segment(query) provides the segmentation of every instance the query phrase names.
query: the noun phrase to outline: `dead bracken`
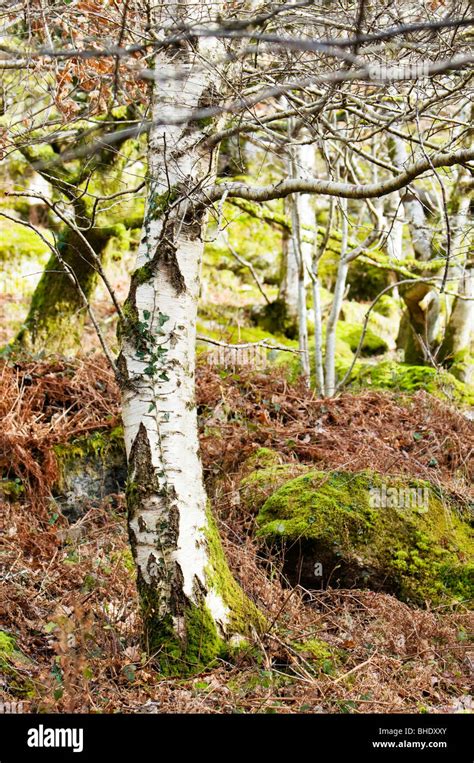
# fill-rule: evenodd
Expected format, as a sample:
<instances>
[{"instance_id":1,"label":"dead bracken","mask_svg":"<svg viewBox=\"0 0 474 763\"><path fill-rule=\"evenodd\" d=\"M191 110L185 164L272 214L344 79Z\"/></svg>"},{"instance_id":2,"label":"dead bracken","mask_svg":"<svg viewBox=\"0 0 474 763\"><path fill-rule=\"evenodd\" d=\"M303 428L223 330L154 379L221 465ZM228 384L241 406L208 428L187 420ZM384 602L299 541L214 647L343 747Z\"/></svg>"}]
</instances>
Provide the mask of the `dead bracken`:
<instances>
[{"instance_id":1,"label":"dead bracken","mask_svg":"<svg viewBox=\"0 0 474 763\"><path fill-rule=\"evenodd\" d=\"M473 426L456 411L422 393L410 399L373 391L321 401L301 386L288 386L283 373L225 375L213 369L199 368L198 377L202 453L210 496L218 515L227 557L238 583L267 616L266 632L236 653L232 665L225 661L187 681L161 678L140 643L141 624L122 496L92 507L72 525L63 518L49 492L56 477L54 446L86 433L116 426L119 421L117 391L111 375L101 360L69 362L25 362L1 367L2 415L7 424L0 433L2 465L11 464L5 480L22 486L3 503L6 578L1 591L2 622L12 641L0 647L5 676L2 693L6 699L22 700L27 709L67 712L236 712L450 712L469 707L470 662L468 636L473 616L463 609L419 610L388 595L364 590L331 590L312 592L284 587L278 576L268 576L268 559L263 566L252 533L254 519L236 497L247 458L263 445L278 451L282 462L318 464L318 468L377 469L382 473L408 473L440 482L445 488L466 495ZM436 457L436 470L427 464Z\"/></svg>"}]
</instances>

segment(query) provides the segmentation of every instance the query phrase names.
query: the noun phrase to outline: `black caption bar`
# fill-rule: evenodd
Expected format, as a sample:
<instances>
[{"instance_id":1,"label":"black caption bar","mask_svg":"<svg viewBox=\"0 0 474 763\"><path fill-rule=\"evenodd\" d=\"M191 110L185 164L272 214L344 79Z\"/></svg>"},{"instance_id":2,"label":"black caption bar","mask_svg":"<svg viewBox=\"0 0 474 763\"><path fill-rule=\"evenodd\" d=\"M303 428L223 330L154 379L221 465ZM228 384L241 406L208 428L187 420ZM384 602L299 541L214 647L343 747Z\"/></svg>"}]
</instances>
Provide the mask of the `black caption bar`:
<instances>
[{"instance_id":1,"label":"black caption bar","mask_svg":"<svg viewBox=\"0 0 474 763\"><path fill-rule=\"evenodd\" d=\"M329 753L339 760L346 754L350 760L355 754L379 761L411 757L420 761L449 759L461 763L473 761L472 730L472 715L201 715L169 715L159 714L137 715L41 715L16 713L17 707L11 706L0 717L0 763L19 763L25 761L93 761L122 760L131 754L135 760L140 755L159 760L173 744L180 755L199 753L200 744L208 754L210 745L216 745L213 754L221 756L230 748L234 756L256 754L259 750L266 756L285 747L296 750L313 746L315 758L321 758Z\"/></svg>"}]
</instances>

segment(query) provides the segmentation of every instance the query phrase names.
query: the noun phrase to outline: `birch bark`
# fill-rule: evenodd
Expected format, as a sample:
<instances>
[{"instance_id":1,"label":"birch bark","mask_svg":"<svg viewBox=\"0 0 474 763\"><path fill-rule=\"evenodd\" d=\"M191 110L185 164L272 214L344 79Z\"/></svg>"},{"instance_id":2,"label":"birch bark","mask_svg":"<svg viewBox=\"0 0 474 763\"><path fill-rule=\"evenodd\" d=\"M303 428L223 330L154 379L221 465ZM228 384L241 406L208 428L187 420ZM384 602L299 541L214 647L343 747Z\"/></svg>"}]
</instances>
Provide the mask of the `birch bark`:
<instances>
[{"instance_id":1,"label":"birch bark","mask_svg":"<svg viewBox=\"0 0 474 763\"><path fill-rule=\"evenodd\" d=\"M311 195L297 193L288 202L288 207L292 224L292 234L289 238L285 250L285 272L282 288L282 295L288 316L298 325L301 346L301 333L304 329L306 309L305 296L305 289L309 282L309 273L311 265L315 233L315 211ZM299 144L289 147L288 170L288 177L292 179L308 179L314 175L315 165L315 152L314 145L308 144ZM303 370L307 365L307 360L303 360Z\"/></svg>"},{"instance_id":2,"label":"birch bark","mask_svg":"<svg viewBox=\"0 0 474 763\"><path fill-rule=\"evenodd\" d=\"M336 388L336 371L335 367L336 345L336 330L342 307L349 266L349 262L347 258L348 230L347 203L347 199L341 199L339 203L341 215L341 248L333 300L330 313L328 317L326 335L325 362L325 393L327 397L331 397L335 394Z\"/></svg>"},{"instance_id":3,"label":"birch bark","mask_svg":"<svg viewBox=\"0 0 474 763\"><path fill-rule=\"evenodd\" d=\"M207 218L206 209L193 204L193 194L214 182L216 155L203 144L211 125L208 120L190 120L176 125L177 119L218 101L223 57L221 42L208 38L165 49L156 59L153 104L153 116L170 123L153 129L149 141L149 190L142 236L120 332L121 348L118 364L121 375L123 417L129 473L128 496L129 535L137 570L137 579L143 614L146 645L165 673L187 673L210 663L234 636L239 639L260 622L259 615L230 574L221 547L219 536L206 499L199 449L195 397L195 356L196 322L204 232ZM186 21L209 22L219 9L208 1L198 6L183 2L159 7L153 20L166 28L187 13Z\"/></svg>"}]
</instances>

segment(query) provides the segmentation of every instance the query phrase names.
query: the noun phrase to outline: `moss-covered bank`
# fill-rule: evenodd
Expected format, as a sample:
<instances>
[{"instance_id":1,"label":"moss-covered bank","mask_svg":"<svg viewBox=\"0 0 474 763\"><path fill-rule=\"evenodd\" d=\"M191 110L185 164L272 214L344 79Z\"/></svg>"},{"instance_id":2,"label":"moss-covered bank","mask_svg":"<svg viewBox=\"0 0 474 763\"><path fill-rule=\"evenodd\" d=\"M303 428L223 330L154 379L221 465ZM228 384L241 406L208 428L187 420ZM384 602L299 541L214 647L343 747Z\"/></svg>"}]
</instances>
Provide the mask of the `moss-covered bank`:
<instances>
[{"instance_id":1,"label":"moss-covered bank","mask_svg":"<svg viewBox=\"0 0 474 763\"><path fill-rule=\"evenodd\" d=\"M411 393L422 390L442 399L448 400L457 404L474 405L474 387L460 381L448 371L431 367L406 364L388 360L373 365L369 364L356 364L351 376L351 385L355 387L371 387L388 389Z\"/></svg>"}]
</instances>

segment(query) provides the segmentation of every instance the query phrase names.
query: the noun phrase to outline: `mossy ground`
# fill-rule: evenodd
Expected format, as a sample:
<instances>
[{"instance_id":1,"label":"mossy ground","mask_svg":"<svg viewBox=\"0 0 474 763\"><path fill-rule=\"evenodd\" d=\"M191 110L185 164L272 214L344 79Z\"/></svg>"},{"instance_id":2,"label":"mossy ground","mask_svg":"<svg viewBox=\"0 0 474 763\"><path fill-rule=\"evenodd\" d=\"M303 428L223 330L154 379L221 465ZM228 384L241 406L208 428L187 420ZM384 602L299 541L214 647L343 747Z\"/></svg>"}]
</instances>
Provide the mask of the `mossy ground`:
<instances>
[{"instance_id":1,"label":"mossy ground","mask_svg":"<svg viewBox=\"0 0 474 763\"><path fill-rule=\"evenodd\" d=\"M382 337L377 335L373 329L369 328L365 332L362 344L361 351L361 355L372 355L383 354L388 348L387 342ZM362 333L362 326L341 321L338 325L337 332L338 337L347 343L354 353L358 348Z\"/></svg>"},{"instance_id":2,"label":"mossy ground","mask_svg":"<svg viewBox=\"0 0 474 763\"><path fill-rule=\"evenodd\" d=\"M245 468L251 472L241 480L239 487L240 500L243 508L255 516L270 495L283 484L305 471L305 466L296 462L290 463L282 463L277 453L266 448L261 448L246 462Z\"/></svg>"},{"instance_id":3,"label":"mossy ground","mask_svg":"<svg viewBox=\"0 0 474 763\"><path fill-rule=\"evenodd\" d=\"M358 588L311 591L310 603L301 590L284 587L278 574L278 556L266 564L252 534L241 505L231 503L237 489L237 476L277 468L297 459L332 470L335 458L342 466L349 458L358 470L370 466L372 454L387 448L391 459L402 458L408 469L420 475L432 452L439 456L435 476L442 483L453 474L466 492L469 449L468 422L451 408L423 396L411 398L366 391L361 395L345 394L334 400L322 401L300 386L288 387L284 374L222 374L201 365L198 371L198 397L203 431L209 416L217 435L202 438L202 457L231 572L268 619L261 631L244 643L232 641L223 652L202 611L187 612L191 633L208 635L188 648L188 675L171 677L155 667L142 643L143 626L130 551L123 498L114 506L107 500L87 512L71 533L63 516L51 516L49 504L43 510L31 501L35 486L25 479L25 493L4 505L7 515L6 567L4 627L31 662L17 670L34 685L30 695L14 693L15 685L5 684L6 699L21 699L29 712L236 712L240 713L291 712L455 712L463 709L462 698L469 693L469 614L464 606L424 609L401 602L392 595ZM10 371L21 386L26 375L23 400L28 406L15 414L15 441L24 433L20 446L29 452L52 450L54 442L66 442L72 426L90 425L91 407L80 410L83 399L95 399L96 425L119 413L108 370L97 376L99 361L94 358L86 374L83 363L74 375L69 364L29 362ZM13 411L17 395L5 396L5 388L13 383L4 371L2 396ZM168 635L157 630L157 665ZM229 416L215 420L215 410L225 399ZM51 425L38 430L34 423L39 419ZM86 446L74 445L79 459ZM100 438L94 439L95 448L103 449ZM433 675L440 681L433 694ZM236 590L223 595L231 602ZM370 433L370 448L363 449ZM269 414L262 426L261 413Z\"/></svg>"}]
</instances>

